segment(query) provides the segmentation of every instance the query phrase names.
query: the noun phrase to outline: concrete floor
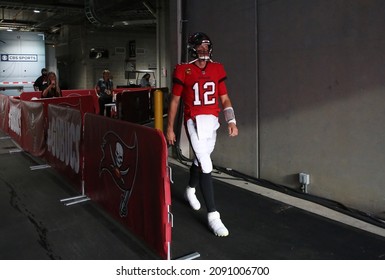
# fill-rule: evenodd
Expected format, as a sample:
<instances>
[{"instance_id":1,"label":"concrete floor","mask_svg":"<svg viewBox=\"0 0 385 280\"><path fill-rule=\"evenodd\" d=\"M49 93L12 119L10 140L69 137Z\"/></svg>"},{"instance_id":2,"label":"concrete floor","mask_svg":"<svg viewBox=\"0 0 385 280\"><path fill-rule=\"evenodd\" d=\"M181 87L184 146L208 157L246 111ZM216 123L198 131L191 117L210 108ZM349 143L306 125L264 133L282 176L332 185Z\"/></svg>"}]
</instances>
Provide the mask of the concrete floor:
<instances>
[{"instance_id":1,"label":"concrete floor","mask_svg":"<svg viewBox=\"0 0 385 280\"><path fill-rule=\"evenodd\" d=\"M172 200L171 210L174 217L174 225L172 233L171 253L172 259L177 259L196 252L201 260L303 260L343 259L352 260L361 259L378 260L385 259L385 240L384 229L301 199L291 197L272 190L232 178L224 174L216 173L214 183L217 205L224 222L231 232L227 238L216 237L207 228L205 210L192 211L183 198L183 191L188 179L187 167L170 158L170 165L173 169ZM41 160L21 151L7 135L0 131L0 217L1 221L0 236L0 260L39 260L54 259L77 260L146 260L159 259L141 241L103 212L92 200L71 206L65 206L60 200L67 197L78 195L70 183L51 168L31 170L31 166L45 164Z\"/></svg>"}]
</instances>

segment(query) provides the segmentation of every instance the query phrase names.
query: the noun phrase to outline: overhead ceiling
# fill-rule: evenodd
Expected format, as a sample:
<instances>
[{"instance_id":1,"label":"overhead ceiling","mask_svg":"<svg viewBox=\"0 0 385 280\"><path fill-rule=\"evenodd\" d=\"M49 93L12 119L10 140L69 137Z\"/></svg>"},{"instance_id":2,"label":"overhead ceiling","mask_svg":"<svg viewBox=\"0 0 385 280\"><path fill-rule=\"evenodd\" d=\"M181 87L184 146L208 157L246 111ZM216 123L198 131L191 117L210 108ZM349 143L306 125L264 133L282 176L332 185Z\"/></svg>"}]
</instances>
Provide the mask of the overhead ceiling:
<instances>
[{"instance_id":1,"label":"overhead ceiling","mask_svg":"<svg viewBox=\"0 0 385 280\"><path fill-rule=\"evenodd\" d=\"M45 32L47 34L54 34L59 32L61 27L65 25L80 25L84 24L94 28L129 28L133 29L142 28L154 28L156 25L156 19L155 10L156 0L141 1L137 0L35 0L30 1L0 1L0 30L31 31Z\"/></svg>"}]
</instances>

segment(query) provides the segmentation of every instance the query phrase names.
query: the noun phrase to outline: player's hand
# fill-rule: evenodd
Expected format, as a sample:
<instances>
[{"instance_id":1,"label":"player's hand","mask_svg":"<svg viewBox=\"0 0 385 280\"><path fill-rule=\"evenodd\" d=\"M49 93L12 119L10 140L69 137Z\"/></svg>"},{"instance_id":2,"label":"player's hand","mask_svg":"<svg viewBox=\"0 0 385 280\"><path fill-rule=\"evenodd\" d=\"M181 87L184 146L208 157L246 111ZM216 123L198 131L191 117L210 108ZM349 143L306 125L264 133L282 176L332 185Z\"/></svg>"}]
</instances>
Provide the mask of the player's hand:
<instances>
[{"instance_id":1,"label":"player's hand","mask_svg":"<svg viewBox=\"0 0 385 280\"><path fill-rule=\"evenodd\" d=\"M228 130L229 136L233 137L238 135L238 129L236 125L237 124L231 123L229 123L228 126Z\"/></svg>"},{"instance_id":2,"label":"player's hand","mask_svg":"<svg viewBox=\"0 0 385 280\"><path fill-rule=\"evenodd\" d=\"M167 130L166 137L167 143L170 145L174 145L175 141L176 143L176 138L175 134L173 130Z\"/></svg>"}]
</instances>

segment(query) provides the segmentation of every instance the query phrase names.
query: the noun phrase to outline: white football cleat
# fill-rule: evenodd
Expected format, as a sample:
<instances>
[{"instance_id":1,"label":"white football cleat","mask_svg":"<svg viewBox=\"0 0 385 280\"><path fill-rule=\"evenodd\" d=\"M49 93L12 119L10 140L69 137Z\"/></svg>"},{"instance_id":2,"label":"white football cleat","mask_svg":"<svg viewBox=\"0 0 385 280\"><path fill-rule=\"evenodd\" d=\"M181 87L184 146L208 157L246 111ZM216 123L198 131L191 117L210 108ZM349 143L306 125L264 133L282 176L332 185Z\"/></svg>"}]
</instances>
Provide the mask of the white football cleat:
<instances>
[{"instance_id":1,"label":"white football cleat","mask_svg":"<svg viewBox=\"0 0 385 280\"><path fill-rule=\"evenodd\" d=\"M208 213L208 222L209 226L216 236L224 237L229 235L229 231L228 230L221 221L219 212L215 211L216 212L212 212Z\"/></svg>"},{"instance_id":2,"label":"white football cleat","mask_svg":"<svg viewBox=\"0 0 385 280\"><path fill-rule=\"evenodd\" d=\"M195 188L187 187L184 194L185 198L189 203L191 207L195 210L199 210L201 207L201 205L195 194L196 190Z\"/></svg>"}]
</instances>

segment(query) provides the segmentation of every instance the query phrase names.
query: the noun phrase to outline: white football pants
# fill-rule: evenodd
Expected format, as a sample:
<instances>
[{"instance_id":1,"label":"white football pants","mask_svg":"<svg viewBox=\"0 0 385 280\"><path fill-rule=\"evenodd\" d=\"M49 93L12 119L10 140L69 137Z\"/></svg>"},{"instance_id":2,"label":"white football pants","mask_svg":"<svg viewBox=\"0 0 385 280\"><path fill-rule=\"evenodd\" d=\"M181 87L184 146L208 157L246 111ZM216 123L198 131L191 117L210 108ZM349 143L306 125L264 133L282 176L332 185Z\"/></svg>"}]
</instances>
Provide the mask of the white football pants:
<instances>
[{"instance_id":1,"label":"white football pants","mask_svg":"<svg viewBox=\"0 0 385 280\"><path fill-rule=\"evenodd\" d=\"M217 134L216 130L219 128L218 118L214 116L211 117L216 118L212 121L205 122L201 122L197 123L190 119L187 122L187 130L192 148L195 154L194 164L200 165L203 173L209 173L213 170L213 166L211 158L211 154L214 149L216 141ZM205 135L204 137L199 137L198 132L197 125L204 126L205 134L207 134L207 130L212 130L212 133L209 133L210 136Z\"/></svg>"}]
</instances>

